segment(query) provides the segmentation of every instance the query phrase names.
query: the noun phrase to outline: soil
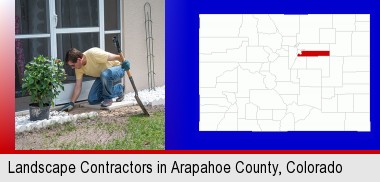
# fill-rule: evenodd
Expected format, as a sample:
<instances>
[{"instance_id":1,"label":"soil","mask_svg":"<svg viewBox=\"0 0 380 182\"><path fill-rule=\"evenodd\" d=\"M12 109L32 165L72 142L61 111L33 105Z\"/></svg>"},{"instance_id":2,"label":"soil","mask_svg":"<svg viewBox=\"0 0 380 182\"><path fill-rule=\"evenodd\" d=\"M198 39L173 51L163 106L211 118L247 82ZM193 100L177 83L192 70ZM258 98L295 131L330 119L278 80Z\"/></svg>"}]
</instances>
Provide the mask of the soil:
<instances>
[{"instance_id":1,"label":"soil","mask_svg":"<svg viewBox=\"0 0 380 182\"><path fill-rule=\"evenodd\" d=\"M99 110L77 106L68 114L77 114L94 111L98 113L98 117L91 119L82 119L72 123L56 124L43 129L37 129L30 131L15 134L15 144L16 150L63 149L72 147L73 146L100 145L105 144L115 139L123 138L127 132L125 126L128 122L129 115L138 115L143 113L139 106L132 106L111 110ZM148 113L152 113L165 110L165 106L147 106Z\"/></svg>"}]
</instances>

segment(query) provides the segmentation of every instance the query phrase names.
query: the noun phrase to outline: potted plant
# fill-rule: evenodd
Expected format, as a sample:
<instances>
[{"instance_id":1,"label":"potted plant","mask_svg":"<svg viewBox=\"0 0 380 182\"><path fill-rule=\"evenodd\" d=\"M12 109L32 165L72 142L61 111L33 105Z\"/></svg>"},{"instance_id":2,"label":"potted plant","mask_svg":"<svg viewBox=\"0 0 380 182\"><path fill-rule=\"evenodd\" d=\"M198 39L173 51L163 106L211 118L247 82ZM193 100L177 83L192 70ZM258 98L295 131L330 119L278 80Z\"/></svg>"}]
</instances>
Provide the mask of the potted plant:
<instances>
[{"instance_id":1,"label":"potted plant","mask_svg":"<svg viewBox=\"0 0 380 182\"><path fill-rule=\"evenodd\" d=\"M45 57L41 55L36 57L30 62L26 65L24 75L22 87L23 93L24 95L27 91L31 98L31 103L29 106L30 120L33 121L45 119L49 119L50 106L53 105L54 107L54 100L63 89L64 89L62 81L65 79L65 72L63 68L64 63L61 60Z\"/></svg>"}]
</instances>

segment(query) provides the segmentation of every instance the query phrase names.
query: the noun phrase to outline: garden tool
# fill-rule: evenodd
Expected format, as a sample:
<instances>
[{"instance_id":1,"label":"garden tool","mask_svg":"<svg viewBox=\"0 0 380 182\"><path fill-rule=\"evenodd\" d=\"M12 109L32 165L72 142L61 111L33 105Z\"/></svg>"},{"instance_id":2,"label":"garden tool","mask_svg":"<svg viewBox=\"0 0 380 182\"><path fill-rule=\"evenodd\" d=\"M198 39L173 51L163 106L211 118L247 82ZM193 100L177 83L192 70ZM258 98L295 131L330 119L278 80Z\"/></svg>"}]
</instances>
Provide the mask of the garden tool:
<instances>
[{"instance_id":1,"label":"garden tool","mask_svg":"<svg viewBox=\"0 0 380 182\"><path fill-rule=\"evenodd\" d=\"M135 93L135 98L138 104L143 111L145 115L149 116L149 114L143 104L138 95L138 91L137 90L133 79L132 76L130 69L128 69L124 71L126 71L130 81ZM113 38L113 42L117 50L123 61L125 60L122 52L120 46L119 42L116 36L114 37ZM129 68L129 65L128 66Z\"/></svg>"}]
</instances>

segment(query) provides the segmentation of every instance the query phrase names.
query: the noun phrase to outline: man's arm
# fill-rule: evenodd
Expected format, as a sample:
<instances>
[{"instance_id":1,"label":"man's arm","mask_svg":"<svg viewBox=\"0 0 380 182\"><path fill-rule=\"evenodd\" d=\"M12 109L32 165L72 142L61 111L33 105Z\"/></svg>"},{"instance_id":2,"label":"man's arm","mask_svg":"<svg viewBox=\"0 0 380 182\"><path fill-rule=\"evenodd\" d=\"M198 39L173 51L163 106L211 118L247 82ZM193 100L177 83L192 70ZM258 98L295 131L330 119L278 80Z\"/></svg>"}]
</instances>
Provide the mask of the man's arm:
<instances>
[{"instance_id":1,"label":"man's arm","mask_svg":"<svg viewBox=\"0 0 380 182\"><path fill-rule=\"evenodd\" d=\"M82 86L82 79L76 79L76 81L73 93L71 98L71 102L67 103L58 110L61 111L69 111L73 109L74 108L74 104L75 102L78 98L80 94Z\"/></svg>"},{"instance_id":2,"label":"man's arm","mask_svg":"<svg viewBox=\"0 0 380 182\"><path fill-rule=\"evenodd\" d=\"M116 54L109 53L109 55L107 61L111 61L118 60L119 62L123 62L124 61L120 55L116 55Z\"/></svg>"},{"instance_id":3,"label":"man's arm","mask_svg":"<svg viewBox=\"0 0 380 182\"><path fill-rule=\"evenodd\" d=\"M78 98L81 92L82 84L82 79L76 79L74 90L71 98L71 102L75 103L75 102Z\"/></svg>"},{"instance_id":4,"label":"man's arm","mask_svg":"<svg viewBox=\"0 0 380 182\"><path fill-rule=\"evenodd\" d=\"M119 60L120 63L121 61L121 66L125 71L129 71L130 69L130 64L128 60L123 60L123 57L120 55L118 55L110 53L108 57L107 61Z\"/></svg>"}]
</instances>

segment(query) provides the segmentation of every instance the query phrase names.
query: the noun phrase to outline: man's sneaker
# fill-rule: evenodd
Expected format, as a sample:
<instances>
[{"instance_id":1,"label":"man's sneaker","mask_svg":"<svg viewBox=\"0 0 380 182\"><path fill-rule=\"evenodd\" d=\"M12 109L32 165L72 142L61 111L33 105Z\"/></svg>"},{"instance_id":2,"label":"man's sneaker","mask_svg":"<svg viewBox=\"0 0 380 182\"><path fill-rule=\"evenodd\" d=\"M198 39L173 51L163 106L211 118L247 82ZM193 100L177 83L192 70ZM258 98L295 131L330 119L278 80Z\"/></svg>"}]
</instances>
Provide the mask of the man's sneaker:
<instances>
[{"instance_id":1,"label":"man's sneaker","mask_svg":"<svg viewBox=\"0 0 380 182\"><path fill-rule=\"evenodd\" d=\"M121 94L120 94L116 100L116 102L120 102L124 100L124 94L125 86L123 86L123 90Z\"/></svg>"},{"instance_id":2,"label":"man's sneaker","mask_svg":"<svg viewBox=\"0 0 380 182\"><path fill-rule=\"evenodd\" d=\"M105 99L103 102L102 100L101 107L107 107L111 106L113 102L112 99Z\"/></svg>"}]
</instances>

